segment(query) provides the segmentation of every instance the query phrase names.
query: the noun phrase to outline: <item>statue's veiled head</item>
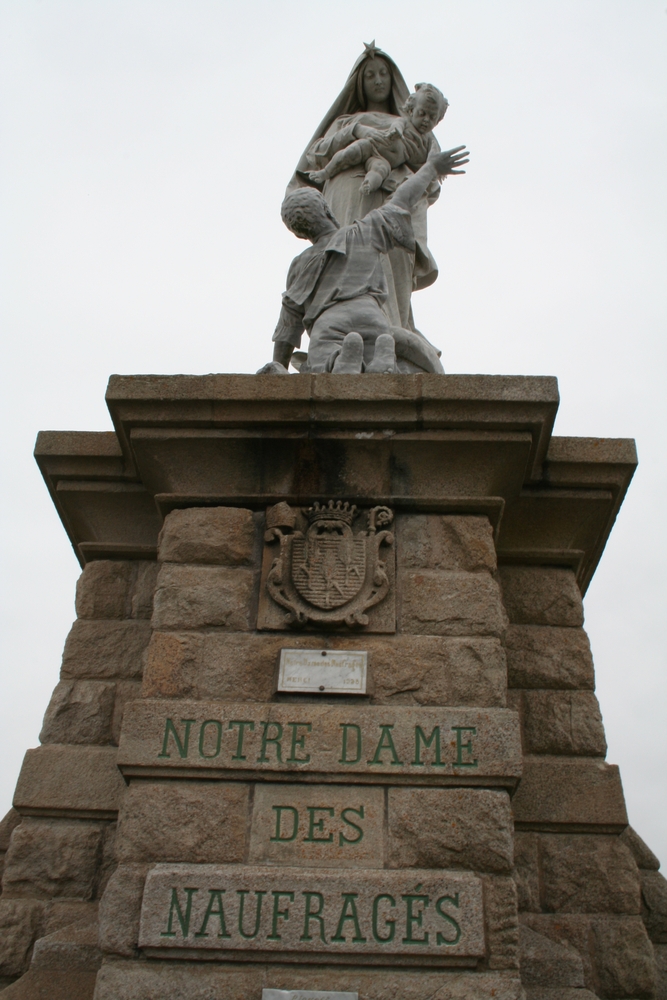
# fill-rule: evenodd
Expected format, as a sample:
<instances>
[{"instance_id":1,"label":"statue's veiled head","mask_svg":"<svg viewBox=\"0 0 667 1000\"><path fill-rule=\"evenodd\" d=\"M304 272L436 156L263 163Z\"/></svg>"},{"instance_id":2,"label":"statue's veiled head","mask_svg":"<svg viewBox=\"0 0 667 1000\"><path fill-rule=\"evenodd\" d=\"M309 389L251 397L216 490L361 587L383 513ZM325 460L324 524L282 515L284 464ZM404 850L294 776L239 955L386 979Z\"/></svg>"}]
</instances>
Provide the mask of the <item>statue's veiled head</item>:
<instances>
[{"instance_id":1,"label":"statue's veiled head","mask_svg":"<svg viewBox=\"0 0 667 1000\"><path fill-rule=\"evenodd\" d=\"M332 223L337 227L339 226L324 197L317 189L309 187L301 187L288 194L284 200L281 209L281 215L284 223L296 236L303 239L314 240L324 232L330 229Z\"/></svg>"}]
</instances>

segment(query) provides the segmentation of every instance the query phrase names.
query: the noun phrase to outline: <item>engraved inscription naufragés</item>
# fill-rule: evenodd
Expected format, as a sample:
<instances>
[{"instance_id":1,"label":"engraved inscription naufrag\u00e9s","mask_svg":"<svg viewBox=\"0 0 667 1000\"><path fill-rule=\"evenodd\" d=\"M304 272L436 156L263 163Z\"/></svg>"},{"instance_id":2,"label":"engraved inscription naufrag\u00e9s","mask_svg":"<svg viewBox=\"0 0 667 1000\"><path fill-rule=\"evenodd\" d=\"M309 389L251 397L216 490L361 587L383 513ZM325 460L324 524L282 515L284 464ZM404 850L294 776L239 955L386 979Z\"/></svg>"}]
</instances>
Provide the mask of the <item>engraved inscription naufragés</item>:
<instances>
[{"instance_id":1,"label":"engraved inscription naufrag\u00e9s","mask_svg":"<svg viewBox=\"0 0 667 1000\"><path fill-rule=\"evenodd\" d=\"M343 694L365 694L367 683L367 667L368 655L366 651L282 649L280 657L278 692L313 692Z\"/></svg>"},{"instance_id":2,"label":"engraved inscription naufrag\u00e9s","mask_svg":"<svg viewBox=\"0 0 667 1000\"><path fill-rule=\"evenodd\" d=\"M426 870L368 872L342 869L335 872L288 867L275 869L258 866L159 864L148 873L143 897L139 945L144 949L210 951L232 958L242 951L259 960L268 953L273 960L294 960L294 954L359 961L374 956L399 956L442 965L468 958L473 965L484 953L483 910L481 880L469 874Z\"/></svg>"},{"instance_id":3,"label":"engraved inscription naufrag\u00e9s","mask_svg":"<svg viewBox=\"0 0 667 1000\"><path fill-rule=\"evenodd\" d=\"M412 783L489 784L513 787L521 774L521 746L517 713L507 709L435 708L308 705L293 705L142 700L127 704L117 762L125 774L141 773L145 769L165 776L200 771L225 779L270 773L274 779L288 780L292 775L317 776L316 780L340 780L341 774L365 781L408 780Z\"/></svg>"}]
</instances>

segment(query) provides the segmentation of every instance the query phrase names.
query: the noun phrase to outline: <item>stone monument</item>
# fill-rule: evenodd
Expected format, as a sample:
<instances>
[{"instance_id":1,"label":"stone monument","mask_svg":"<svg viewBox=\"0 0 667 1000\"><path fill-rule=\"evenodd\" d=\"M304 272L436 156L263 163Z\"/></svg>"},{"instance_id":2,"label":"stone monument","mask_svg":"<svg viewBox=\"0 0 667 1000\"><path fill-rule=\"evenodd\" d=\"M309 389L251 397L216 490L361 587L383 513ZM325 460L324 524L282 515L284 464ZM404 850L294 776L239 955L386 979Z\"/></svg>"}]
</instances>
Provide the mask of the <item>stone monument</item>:
<instances>
[{"instance_id":1,"label":"stone monument","mask_svg":"<svg viewBox=\"0 0 667 1000\"><path fill-rule=\"evenodd\" d=\"M436 276L426 243L425 215L438 174L463 162L461 148L410 165L406 126L394 127L409 96L395 63L370 45L310 145L289 190L332 222L325 241L383 226L407 239L367 252L376 285L343 301L352 321L311 327L310 351L295 360L301 372L284 377L299 342L283 314L275 341L278 355L262 375L112 376L107 393L113 433L40 433L35 456L83 571L76 589L76 614L37 749L27 750L11 813L0 824L4 869L0 899L0 972L3 997L78 1000L632 1000L666 997L667 889L656 858L629 825L617 766L609 765L581 605L637 463L633 441L553 437L558 393L555 378L443 375L437 352L411 321L410 292ZM356 149L321 178L328 158L364 139L366 159ZM311 296L337 247L315 260ZM359 216L359 197L376 201Z\"/></svg>"}]
</instances>

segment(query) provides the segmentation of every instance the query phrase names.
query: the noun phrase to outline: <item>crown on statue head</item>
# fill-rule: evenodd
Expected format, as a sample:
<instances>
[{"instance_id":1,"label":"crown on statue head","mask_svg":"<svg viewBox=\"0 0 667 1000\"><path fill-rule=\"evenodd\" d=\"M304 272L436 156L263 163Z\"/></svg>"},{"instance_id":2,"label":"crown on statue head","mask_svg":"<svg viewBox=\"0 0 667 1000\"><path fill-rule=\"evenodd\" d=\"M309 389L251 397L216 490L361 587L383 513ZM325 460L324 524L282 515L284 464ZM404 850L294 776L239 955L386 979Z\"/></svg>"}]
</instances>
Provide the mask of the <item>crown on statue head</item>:
<instances>
[{"instance_id":1,"label":"crown on statue head","mask_svg":"<svg viewBox=\"0 0 667 1000\"><path fill-rule=\"evenodd\" d=\"M357 514L357 507L346 502L329 500L325 505L315 501L312 507L308 508L306 515L311 523L324 520L330 521L335 520L351 525Z\"/></svg>"}]
</instances>

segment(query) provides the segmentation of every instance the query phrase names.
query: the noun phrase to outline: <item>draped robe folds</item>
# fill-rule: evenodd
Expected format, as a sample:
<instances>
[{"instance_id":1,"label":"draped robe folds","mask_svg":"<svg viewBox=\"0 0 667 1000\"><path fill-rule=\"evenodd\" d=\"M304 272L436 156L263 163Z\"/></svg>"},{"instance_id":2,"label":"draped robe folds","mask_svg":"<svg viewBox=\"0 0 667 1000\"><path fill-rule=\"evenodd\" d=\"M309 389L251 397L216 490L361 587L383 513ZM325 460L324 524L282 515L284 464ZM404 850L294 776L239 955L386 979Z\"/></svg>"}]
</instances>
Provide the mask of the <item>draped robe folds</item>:
<instances>
[{"instance_id":1,"label":"draped robe folds","mask_svg":"<svg viewBox=\"0 0 667 1000\"><path fill-rule=\"evenodd\" d=\"M401 73L392 59L377 48L374 54L386 62L392 74L392 90L389 100L390 113L364 111L363 70L368 57L365 53L357 60L343 90L326 115L301 158L287 191L306 185L318 187L309 180L308 171L313 169L312 162L324 166L338 150L354 140L353 129L358 122L378 128L386 129L394 124L409 92ZM438 198L440 186L435 182L413 212L412 221L416 244L414 253L396 246L382 261L388 290L387 300L384 307L392 326L415 331L411 305L411 291L433 284L439 271L427 245L427 209ZM364 196L360 190L365 174L364 163L343 171L325 182L322 191L338 223L344 226L362 218L370 211L383 205L402 181L412 174L407 164L393 170L380 189ZM433 136L434 150L440 150Z\"/></svg>"}]
</instances>

